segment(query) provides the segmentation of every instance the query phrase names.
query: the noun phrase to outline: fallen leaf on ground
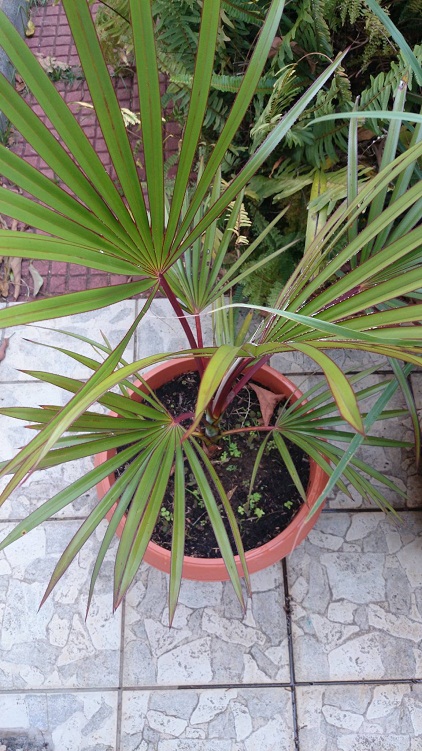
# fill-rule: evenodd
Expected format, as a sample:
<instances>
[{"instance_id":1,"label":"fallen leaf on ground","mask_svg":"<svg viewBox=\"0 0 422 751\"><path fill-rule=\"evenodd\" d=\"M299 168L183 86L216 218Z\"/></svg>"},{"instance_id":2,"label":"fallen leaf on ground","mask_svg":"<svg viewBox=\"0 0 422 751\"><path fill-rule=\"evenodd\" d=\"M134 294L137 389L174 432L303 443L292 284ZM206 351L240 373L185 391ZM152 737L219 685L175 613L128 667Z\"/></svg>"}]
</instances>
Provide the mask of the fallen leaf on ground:
<instances>
[{"instance_id":1,"label":"fallen leaf on ground","mask_svg":"<svg viewBox=\"0 0 422 751\"><path fill-rule=\"evenodd\" d=\"M9 293L9 261L8 257L0 256L0 296L7 298Z\"/></svg>"},{"instance_id":2,"label":"fallen leaf on ground","mask_svg":"<svg viewBox=\"0 0 422 751\"><path fill-rule=\"evenodd\" d=\"M27 24L27 26L25 32L26 37L31 37L34 35L35 31L35 25L32 20L29 20Z\"/></svg>"},{"instance_id":3,"label":"fallen leaf on ground","mask_svg":"<svg viewBox=\"0 0 422 751\"><path fill-rule=\"evenodd\" d=\"M5 337L0 345L0 361L2 361L5 357L6 352L9 342L9 338L7 338Z\"/></svg>"},{"instance_id":4,"label":"fallen leaf on ground","mask_svg":"<svg viewBox=\"0 0 422 751\"><path fill-rule=\"evenodd\" d=\"M0 296L7 297L9 293L10 281L14 284L14 300L18 299L20 293L21 281L22 258L0 256ZM0 214L0 226L7 230L18 231L24 231L28 225L15 219L12 219L10 229L4 217ZM6 189L19 194L22 191L11 188Z\"/></svg>"},{"instance_id":5,"label":"fallen leaf on ground","mask_svg":"<svg viewBox=\"0 0 422 751\"><path fill-rule=\"evenodd\" d=\"M33 280L34 285L33 294L35 297L38 294L44 282L43 278L36 268L32 265L32 260L29 265L29 271Z\"/></svg>"},{"instance_id":6,"label":"fallen leaf on ground","mask_svg":"<svg viewBox=\"0 0 422 751\"><path fill-rule=\"evenodd\" d=\"M18 299L20 293L21 281L21 275L22 259L20 258L11 257L9 260L10 265L10 269L13 274L14 294L13 293L14 301Z\"/></svg>"},{"instance_id":7,"label":"fallen leaf on ground","mask_svg":"<svg viewBox=\"0 0 422 751\"><path fill-rule=\"evenodd\" d=\"M44 70L48 73L51 74L57 71L67 71L71 68L70 64L60 60L52 56L45 56L40 53L35 53L36 56Z\"/></svg>"},{"instance_id":8,"label":"fallen leaf on ground","mask_svg":"<svg viewBox=\"0 0 422 751\"><path fill-rule=\"evenodd\" d=\"M25 89L26 85L24 81L21 76L17 73L15 75L15 88L18 93L22 93Z\"/></svg>"},{"instance_id":9,"label":"fallen leaf on ground","mask_svg":"<svg viewBox=\"0 0 422 751\"><path fill-rule=\"evenodd\" d=\"M363 128L358 128L358 141L360 142L370 140L374 138L375 134L372 130Z\"/></svg>"},{"instance_id":10,"label":"fallen leaf on ground","mask_svg":"<svg viewBox=\"0 0 422 751\"><path fill-rule=\"evenodd\" d=\"M252 383L249 383L250 387L255 391L260 405L262 416L263 426L269 426L271 418L278 403L286 399L285 394L275 394L269 390Z\"/></svg>"}]
</instances>

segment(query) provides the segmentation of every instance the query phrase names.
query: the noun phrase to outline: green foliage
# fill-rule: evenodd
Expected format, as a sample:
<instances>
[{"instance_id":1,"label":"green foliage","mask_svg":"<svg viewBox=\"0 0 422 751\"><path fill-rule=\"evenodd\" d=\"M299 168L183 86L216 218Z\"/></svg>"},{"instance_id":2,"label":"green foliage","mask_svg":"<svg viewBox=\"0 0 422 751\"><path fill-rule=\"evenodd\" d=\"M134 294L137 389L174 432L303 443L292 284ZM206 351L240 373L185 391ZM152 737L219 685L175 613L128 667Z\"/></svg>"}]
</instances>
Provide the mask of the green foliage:
<instances>
[{"instance_id":1,"label":"green foliage","mask_svg":"<svg viewBox=\"0 0 422 751\"><path fill-rule=\"evenodd\" d=\"M245 517L249 519L253 516L257 517L258 519L263 517L265 515L265 511L259 506L262 496L259 492L254 492L249 494L247 501L242 505L239 506L237 510L240 517Z\"/></svg>"},{"instance_id":2,"label":"green foliage","mask_svg":"<svg viewBox=\"0 0 422 751\"><path fill-rule=\"evenodd\" d=\"M4 126L0 128L0 144L6 146L8 146L13 130L11 123L7 120L4 124Z\"/></svg>"},{"instance_id":3,"label":"green foliage","mask_svg":"<svg viewBox=\"0 0 422 751\"><path fill-rule=\"evenodd\" d=\"M359 32L355 44L362 44L362 51L357 60L361 71L364 71L378 60L383 65L394 60L398 51L381 21L368 6L365 0L352 0L346 3L339 0L325 0L325 11L331 20L330 24L333 32L341 32L343 28L347 29L353 29L355 37ZM380 6L392 19L396 25L405 35L414 44L420 40L422 25L422 0L396 0L394 4L381 0Z\"/></svg>"},{"instance_id":4,"label":"green foliage","mask_svg":"<svg viewBox=\"0 0 422 751\"><path fill-rule=\"evenodd\" d=\"M301 166L320 167L335 163L347 149L347 123L321 124L310 130L303 127L309 119L341 110L351 110L356 94L360 97L359 107L363 110L368 102L376 109L385 109L400 77L409 72L406 63L380 21L362 0L345 3L338 0L300 0L293 4L288 4L263 75L256 88L251 108L231 147L231 154L224 166L228 173L244 161L323 66L325 56L330 57L353 41L354 48L328 86L320 91L316 102L306 110L288 135L283 149ZM234 94L238 91L252 44L269 4L265 1L237 0L222 4L214 67L207 110L203 125L203 136L211 145L222 130L232 104ZM189 104L200 18L200 4L191 0L154 0L153 6L157 35L157 51L160 68L170 79L163 102L173 104L173 116L184 123ZM106 58L112 65L133 64L133 47L129 22L129 0L111 0L100 6L96 21ZM394 18L410 34L413 18L421 15L422 0L412 0L411 4L399 1L395 6ZM266 167L267 175L284 153L281 149L274 153L272 163ZM367 83L362 87L362 72L368 69ZM381 64L386 70L374 74ZM377 124L375 130L377 136L382 125Z\"/></svg>"},{"instance_id":5,"label":"green foliage","mask_svg":"<svg viewBox=\"0 0 422 751\"><path fill-rule=\"evenodd\" d=\"M370 77L370 85L361 94L359 100L359 108L362 110L385 110L389 108L394 94L397 90L401 80L404 79L410 84L412 90L413 75L405 61L402 54L400 52L396 61L392 62L389 70ZM378 118L374 119L370 118L366 123L375 136L379 136L385 129L382 122ZM414 51L417 59L422 64L422 45L415 45Z\"/></svg>"},{"instance_id":6,"label":"green foliage","mask_svg":"<svg viewBox=\"0 0 422 751\"><path fill-rule=\"evenodd\" d=\"M278 40L266 64L266 71L256 88L253 104L232 146L232 151L237 157L226 166L230 169L244 162L282 116L292 101L296 100L323 64L323 55L334 55L328 27L322 15L323 3L308 0L297 5L295 12L296 17L289 29L289 19L280 25ZM191 4L181 1L170 3L166 0L157 0L154 5L158 19L158 52L160 63L170 82L164 102L174 102L176 116L184 120L190 100L190 88L195 62L195 44L199 11L195 7L189 17L187 11ZM232 9L229 3L222 17L208 107L203 127L203 136L211 145L222 129L231 105L234 93L238 90L256 30L255 24L239 19L235 23L231 16ZM293 129L288 140L288 148L295 148L295 157L299 162L302 154L307 163L319 166L327 157L336 160L335 146L345 147L344 135L337 134L337 127L332 134L328 128L320 127L317 135L317 147L313 146L316 135L309 131L305 133L300 124ZM337 72L328 90L319 92L317 104L302 116L302 120L352 105L349 81L343 72ZM254 15L262 24L263 10L267 4L244 2L245 9L254 5ZM304 60L300 59L310 51L311 57ZM237 17L241 4L236 3ZM275 153L274 161L280 155Z\"/></svg>"},{"instance_id":7,"label":"green foliage","mask_svg":"<svg viewBox=\"0 0 422 751\"><path fill-rule=\"evenodd\" d=\"M277 296L283 286L291 275L302 253L300 242L304 237L300 231L284 234L275 226L260 245L255 258L244 265L246 269L252 269L257 260L266 258L281 248L287 248L284 252L266 263L246 278L242 288L243 295L257 304L270 304ZM267 225L267 220L258 209L254 209L253 216L252 234L254 238L264 231ZM300 217L304 216L301 210Z\"/></svg>"},{"instance_id":8,"label":"green foliage","mask_svg":"<svg viewBox=\"0 0 422 751\"><path fill-rule=\"evenodd\" d=\"M302 214L298 221L304 242L307 204L314 168L330 171L339 163L344 164L348 135L348 121L319 122L310 129L309 123L325 115L352 110L358 94L358 109L388 109L400 79L406 75L412 88L412 78L406 61L393 42L380 21L363 0L346 3L335 0L300 0L287 4L261 78L256 87L251 105L224 158L222 165L223 176L229 177L244 164L324 66L326 58L352 44L353 49L325 87L320 90L315 100L304 111L249 185L245 199L245 206L253 222L251 237L256 238L275 214L297 190L301 194L293 210L301 206ZM208 101L202 128L202 137L210 150L222 131L241 83L252 45L269 4L261 0L237 0L222 4L213 72ZM169 83L163 98L163 107L172 107L169 116L184 125L189 108L200 19L200 3L193 0L154 0L152 7L156 24L158 60L161 72L167 75ZM103 6L97 16L97 24L107 60L115 64L118 57L133 61L133 47L128 29L129 0L110 0L107 8ZM246 283L243 290L255 303L272 300L270 275L278 288L287 278L304 247L303 242L277 260L271 261L267 270ZM263 241L260 251L261 258L274 251L282 236L291 241L291 229L284 218L278 231L275 227ZM400 12L392 14L407 32L411 29L410 16L406 3L399 2ZM372 118L364 124L376 139L383 134L386 123ZM422 0L413 0L414 12L422 7ZM367 167L370 157L367 149L362 164ZM418 59L422 59L421 47L415 46ZM120 15L113 14L109 7L116 9Z\"/></svg>"},{"instance_id":9,"label":"green foliage","mask_svg":"<svg viewBox=\"0 0 422 751\"><path fill-rule=\"evenodd\" d=\"M116 72L133 67L134 61L132 30L130 23L130 15L129 0L108 0L106 4L99 0L99 7L97 13L96 22L98 34L104 54L108 63L113 66ZM93 5L97 0L88 0L89 4Z\"/></svg>"}]
</instances>

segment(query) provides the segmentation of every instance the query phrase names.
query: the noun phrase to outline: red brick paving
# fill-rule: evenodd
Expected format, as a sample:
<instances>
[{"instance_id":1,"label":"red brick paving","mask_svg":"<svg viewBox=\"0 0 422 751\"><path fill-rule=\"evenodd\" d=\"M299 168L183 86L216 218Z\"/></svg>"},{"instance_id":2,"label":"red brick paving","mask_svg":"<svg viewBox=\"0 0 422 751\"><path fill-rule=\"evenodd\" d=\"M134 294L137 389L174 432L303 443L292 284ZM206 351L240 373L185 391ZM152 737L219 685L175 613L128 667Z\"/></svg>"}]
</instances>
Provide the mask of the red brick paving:
<instances>
[{"instance_id":1,"label":"red brick paving","mask_svg":"<svg viewBox=\"0 0 422 751\"><path fill-rule=\"evenodd\" d=\"M71 108L109 173L113 176L113 170L101 130L94 114L91 110L72 104L78 101L91 102L87 83L80 77L80 62L70 32L65 13L61 4L34 7L31 12L35 27L35 35L26 41L33 52L45 56L50 56L71 65L76 77L71 83L60 79L55 86ZM34 260L33 265L39 272L45 281L37 297L49 297L57 294L123 283L127 277L102 273L68 263L62 263ZM12 150L50 178L55 176L39 156L17 131L13 132L11 142ZM129 77L115 79L115 89L121 105L133 111L139 111L139 103L136 79ZM34 284L29 271L29 259L22 262L22 283L19 301L30 299L33 295ZM166 158L177 150L180 130L176 123L167 123L165 127L166 149ZM54 133L48 120L32 95L28 94L25 99L35 111ZM140 133L131 128L131 145L136 149ZM13 285L10 285L10 300L13 294Z\"/></svg>"}]
</instances>

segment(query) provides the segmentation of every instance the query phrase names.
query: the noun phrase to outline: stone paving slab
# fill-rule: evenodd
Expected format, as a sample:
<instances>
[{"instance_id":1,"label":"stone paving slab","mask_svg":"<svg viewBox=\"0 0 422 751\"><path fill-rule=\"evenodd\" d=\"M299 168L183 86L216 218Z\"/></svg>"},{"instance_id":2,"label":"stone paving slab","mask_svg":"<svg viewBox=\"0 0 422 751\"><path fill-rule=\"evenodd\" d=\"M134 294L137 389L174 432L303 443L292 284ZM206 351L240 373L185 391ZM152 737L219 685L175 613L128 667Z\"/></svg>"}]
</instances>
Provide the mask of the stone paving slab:
<instances>
[{"instance_id":1,"label":"stone paving slab","mask_svg":"<svg viewBox=\"0 0 422 751\"><path fill-rule=\"evenodd\" d=\"M177 352L190 347L186 336L169 303L166 299L155 299L138 328L135 349L135 355L136 359L163 352ZM212 331L211 316L204 316L203 324L204 345L212 345ZM188 321L194 331L194 322L193 317L189 316ZM139 301L140 306L143 301Z\"/></svg>"},{"instance_id":2,"label":"stone paving slab","mask_svg":"<svg viewBox=\"0 0 422 751\"><path fill-rule=\"evenodd\" d=\"M253 594L244 617L230 582L210 583L183 581L174 622L169 631L167 601L168 577L146 565L142 567L135 584L126 596L123 681L125 686L177 686L201 684L230 684L282 682L289 682L288 648L281 563L251 576Z\"/></svg>"},{"instance_id":3,"label":"stone paving slab","mask_svg":"<svg viewBox=\"0 0 422 751\"><path fill-rule=\"evenodd\" d=\"M342 681L410 679L422 675L422 576L420 563L422 558L422 513L402 513L402 524L394 523L381 512L332 513L326 511L306 540L287 560L292 620L295 667L297 681Z\"/></svg>"},{"instance_id":4,"label":"stone paving slab","mask_svg":"<svg viewBox=\"0 0 422 751\"><path fill-rule=\"evenodd\" d=\"M22 369L43 370L74 378L87 378L93 371L62 353L36 344L39 343L64 348L97 359L91 346L77 339L63 335L60 330L74 333L102 343L101 331L107 335L112 346L116 346L127 332L135 316L137 302L129 300L102 309L73 316L68 316L43 322L39 325L11 327L5 331L5 336L9 337L9 344L5 358L1 363L0 377L3 383L32 380L28 375L18 371ZM124 357L129 360L133 358L133 342L125 350Z\"/></svg>"},{"instance_id":5,"label":"stone paving slab","mask_svg":"<svg viewBox=\"0 0 422 751\"><path fill-rule=\"evenodd\" d=\"M422 420L422 373L412 373L410 379L415 400L416 405Z\"/></svg>"},{"instance_id":6,"label":"stone paving slab","mask_svg":"<svg viewBox=\"0 0 422 751\"><path fill-rule=\"evenodd\" d=\"M16 693L0 694L0 740L2 736L2 727L6 721L7 726L31 732L37 731L37 735L44 737L47 746L30 747L36 751L43 748L53 751L116 751L117 699L117 692L98 692L36 693Z\"/></svg>"},{"instance_id":7,"label":"stone paving slab","mask_svg":"<svg viewBox=\"0 0 422 751\"><path fill-rule=\"evenodd\" d=\"M37 508L54 494L59 492L93 468L93 459L88 458L66 463L59 467L34 472L0 507L0 520L22 519ZM0 393L0 407L26 406L37 407L42 405L65 404L69 398L69 393L54 386L34 381L3 384ZM0 462L12 458L18 449L26 444L34 435L34 431L27 430L25 421L19 421L13 418L1 416ZM94 488L60 511L57 516L62 518L78 516L85 518L98 499ZM10 479L10 475L0 480L0 489L4 489Z\"/></svg>"},{"instance_id":8,"label":"stone paving slab","mask_svg":"<svg viewBox=\"0 0 422 751\"><path fill-rule=\"evenodd\" d=\"M2 382L2 387L0 393L0 408L19 407L36 407L53 404L63 406L69 398L69 393L53 385L47 384L31 379L31 382L10 383ZM1 427L2 439L0 447L0 461L12 458L18 449L34 437L34 432L27 429L27 422L2 415L1 420Z\"/></svg>"},{"instance_id":9,"label":"stone paving slab","mask_svg":"<svg viewBox=\"0 0 422 751\"><path fill-rule=\"evenodd\" d=\"M401 526L393 526L381 513L358 508L360 499L332 499L309 538L287 561L288 588L285 592L282 564L252 576L253 598L244 617L230 584L184 582L173 628L168 629L168 577L144 564L121 609L112 616L113 559L108 557L98 583L89 619L85 623L85 606L90 574L104 527L89 543L38 614L38 605L57 559L83 518L96 502L94 490L0 555L0 730L40 730L55 751L278 751L294 751L290 654L297 681L299 751L357 751L420 751L421 686L409 684L422 675L422 581L421 576L422 512L408 510ZM0 404L55 404L68 399L60 390L14 374L15 365L70 373L68 358L53 363L49 348L23 349L27 328L9 348L0 366ZM0 538L21 518L92 466L88 460L34 474L0 509ZM157 300L148 313L131 348L137 357L173 347L187 347L176 321L169 320L167 301ZM101 330L116 343L130 324L138 301L73 318L74 331L96 338ZM408 487L414 505L421 501L416 471L408 455L383 451L374 460L378 469ZM23 424L1 417L0 461L30 438ZM377 428L383 435L410 437L410 423L406 419L392 427L383 422ZM59 336L58 328L69 328L61 318L54 322L50 340L71 347L79 342ZM293 379L302 387L322 379L321 375L291 370ZM418 407L422 411L422 373L414 373L411 380ZM293 636L290 652L284 596L290 595ZM388 686L361 685L361 680L388 680ZM332 686L305 686L310 681L335 682ZM394 406L403 407L402 396L396 394ZM374 381L387 376L382 370L370 378Z\"/></svg>"},{"instance_id":10,"label":"stone paving slab","mask_svg":"<svg viewBox=\"0 0 422 751\"><path fill-rule=\"evenodd\" d=\"M376 366L379 372L392 372L391 367L385 357L358 350L339 350L331 349L324 352L341 368L343 372L360 372L364 369ZM310 358L298 352L290 352L274 355L271 359L271 365L286 375L294 373L309 373L313 374L322 373L320 366Z\"/></svg>"},{"instance_id":11,"label":"stone paving slab","mask_svg":"<svg viewBox=\"0 0 422 751\"><path fill-rule=\"evenodd\" d=\"M68 486L68 484L77 480L93 468L93 462L89 458L68 463L60 468L53 468L33 473L22 486L12 492L9 498L0 507L0 521L17 521L26 517L35 510L43 503ZM83 521L98 502L98 497L95 488L86 492L73 502L59 511L53 518L58 519L72 519L77 518ZM0 479L0 491L5 488L10 478L10 476Z\"/></svg>"},{"instance_id":12,"label":"stone paving slab","mask_svg":"<svg viewBox=\"0 0 422 751\"><path fill-rule=\"evenodd\" d=\"M0 636L0 690L11 689L20 690L50 688L90 688L117 687L119 682L120 650L120 638L122 611L112 614L112 597L113 565L108 555L100 574L89 615L85 621L90 575L100 540L95 536L90 539L39 612L38 608L47 584L60 555L79 526L76 522L63 521L45 523L0 553L0 621L2 625ZM12 529L13 525L2 522L0 526L1 540ZM100 534L104 533L105 523Z\"/></svg>"},{"instance_id":13,"label":"stone paving slab","mask_svg":"<svg viewBox=\"0 0 422 751\"><path fill-rule=\"evenodd\" d=\"M195 691L189 690L152 692L144 691L123 693L122 738L121 751L292 751L294 741L290 690L282 688L237 688Z\"/></svg>"},{"instance_id":14,"label":"stone paving slab","mask_svg":"<svg viewBox=\"0 0 422 751\"><path fill-rule=\"evenodd\" d=\"M386 410L403 410L407 413L400 417L376 421L368 435L408 442L413 445L409 448L392 447L364 446L358 451L357 456L394 483L407 494L405 498L396 491L385 486L377 480L371 479L371 483L380 490L390 504L396 508L420 508L422 504L422 476L416 466L416 459L414 445L414 432L403 393L399 387L388 404ZM337 489L331 494L327 502L327 507L346 510L373 507L373 503L366 500L349 484L350 496ZM303 393L319 384L327 386L323 375L291 374L290 378ZM384 373L370 375L354 386L356 392L371 386L391 379L391 374ZM422 419L422 374L414 374L413 381L416 404L420 406L420 413ZM379 395L374 395L359 401L359 407L362 413L368 412L375 402ZM346 448L346 443L336 443L342 450Z\"/></svg>"},{"instance_id":15,"label":"stone paving slab","mask_svg":"<svg viewBox=\"0 0 422 751\"><path fill-rule=\"evenodd\" d=\"M422 746L422 690L421 685L403 684L327 686L298 687L297 696L300 747L301 751L419 751Z\"/></svg>"},{"instance_id":16,"label":"stone paving slab","mask_svg":"<svg viewBox=\"0 0 422 751\"><path fill-rule=\"evenodd\" d=\"M0 747L1 751L52 751L52 746L46 739L46 735L41 733L23 730L25 729L7 730L2 731L0 728Z\"/></svg>"}]
</instances>

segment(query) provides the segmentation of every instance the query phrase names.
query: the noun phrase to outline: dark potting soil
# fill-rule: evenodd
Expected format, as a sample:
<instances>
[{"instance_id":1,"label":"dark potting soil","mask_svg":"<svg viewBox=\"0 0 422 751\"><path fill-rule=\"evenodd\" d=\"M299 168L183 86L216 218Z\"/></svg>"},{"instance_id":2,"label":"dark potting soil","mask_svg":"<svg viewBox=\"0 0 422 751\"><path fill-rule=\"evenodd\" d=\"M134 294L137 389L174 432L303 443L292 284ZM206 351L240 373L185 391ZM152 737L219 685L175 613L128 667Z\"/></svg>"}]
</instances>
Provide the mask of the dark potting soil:
<instances>
[{"instance_id":1,"label":"dark potting soil","mask_svg":"<svg viewBox=\"0 0 422 751\"><path fill-rule=\"evenodd\" d=\"M261 460L259 471L250 496L249 491L250 480L256 456L264 434L254 432L223 437L212 460L236 516L245 550L256 548L271 540L288 526L303 502L271 438ZM186 494L186 531L185 554L197 557L221 557L212 527L196 484L187 462L185 462ZM178 377L157 390L157 395L161 401L174 416L194 411L199 382L197 373L190 373ZM261 412L258 399L253 389L244 387L226 411L222 421L223 430L260 424ZM163 504L160 516L152 537L153 541L167 549L171 548L173 499L173 483L171 479ZM309 457L300 449L286 440L287 446L306 490L309 478ZM222 515L234 552L237 552L228 522L222 510Z\"/></svg>"}]
</instances>

